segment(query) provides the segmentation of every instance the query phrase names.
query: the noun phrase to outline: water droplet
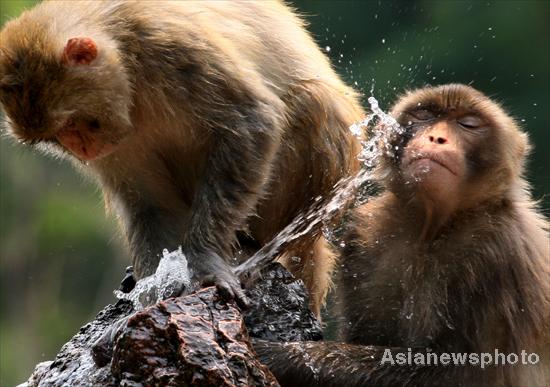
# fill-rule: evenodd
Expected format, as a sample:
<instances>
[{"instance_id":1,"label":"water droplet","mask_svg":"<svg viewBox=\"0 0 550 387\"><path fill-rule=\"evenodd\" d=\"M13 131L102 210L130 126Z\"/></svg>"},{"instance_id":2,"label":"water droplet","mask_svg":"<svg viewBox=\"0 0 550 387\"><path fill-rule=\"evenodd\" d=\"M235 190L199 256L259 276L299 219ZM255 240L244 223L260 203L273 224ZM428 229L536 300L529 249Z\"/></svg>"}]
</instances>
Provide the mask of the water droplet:
<instances>
[{"instance_id":1,"label":"water droplet","mask_svg":"<svg viewBox=\"0 0 550 387\"><path fill-rule=\"evenodd\" d=\"M326 52L330 52L331 51L331 47L330 46L326 46L325 49Z\"/></svg>"}]
</instances>

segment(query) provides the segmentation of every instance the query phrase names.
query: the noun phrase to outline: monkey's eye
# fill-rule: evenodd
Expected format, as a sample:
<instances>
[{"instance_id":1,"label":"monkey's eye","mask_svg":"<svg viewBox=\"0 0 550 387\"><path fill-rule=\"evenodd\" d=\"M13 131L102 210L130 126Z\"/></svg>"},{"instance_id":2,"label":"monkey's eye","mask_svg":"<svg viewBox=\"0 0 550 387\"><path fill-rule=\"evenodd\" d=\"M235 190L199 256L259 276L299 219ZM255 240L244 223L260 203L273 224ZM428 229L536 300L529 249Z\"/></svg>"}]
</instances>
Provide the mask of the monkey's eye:
<instances>
[{"instance_id":1,"label":"monkey's eye","mask_svg":"<svg viewBox=\"0 0 550 387\"><path fill-rule=\"evenodd\" d=\"M483 123L483 122L480 117L479 117L471 115L469 116L465 116L458 119L457 118L457 123L462 127L468 129L474 129L480 127Z\"/></svg>"},{"instance_id":2,"label":"monkey's eye","mask_svg":"<svg viewBox=\"0 0 550 387\"><path fill-rule=\"evenodd\" d=\"M432 120L436 118L435 114L431 111L426 109L418 109L420 110L411 111L409 114L418 121L428 121Z\"/></svg>"}]
</instances>

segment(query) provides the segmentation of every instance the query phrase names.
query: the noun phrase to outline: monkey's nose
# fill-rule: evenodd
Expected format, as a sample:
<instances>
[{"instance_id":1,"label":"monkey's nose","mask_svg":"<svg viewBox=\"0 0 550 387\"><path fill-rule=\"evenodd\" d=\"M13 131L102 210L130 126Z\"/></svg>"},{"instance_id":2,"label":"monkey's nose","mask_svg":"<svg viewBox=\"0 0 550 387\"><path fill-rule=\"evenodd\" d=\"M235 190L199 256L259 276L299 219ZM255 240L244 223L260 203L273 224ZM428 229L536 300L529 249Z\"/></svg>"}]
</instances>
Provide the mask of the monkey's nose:
<instances>
[{"instance_id":1,"label":"monkey's nose","mask_svg":"<svg viewBox=\"0 0 550 387\"><path fill-rule=\"evenodd\" d=\"M433 143L441 144L445 144L449 141L444 137L437 136L431 136L430 134L429 139L429 141Z\"/></svg>"}]
</instances>

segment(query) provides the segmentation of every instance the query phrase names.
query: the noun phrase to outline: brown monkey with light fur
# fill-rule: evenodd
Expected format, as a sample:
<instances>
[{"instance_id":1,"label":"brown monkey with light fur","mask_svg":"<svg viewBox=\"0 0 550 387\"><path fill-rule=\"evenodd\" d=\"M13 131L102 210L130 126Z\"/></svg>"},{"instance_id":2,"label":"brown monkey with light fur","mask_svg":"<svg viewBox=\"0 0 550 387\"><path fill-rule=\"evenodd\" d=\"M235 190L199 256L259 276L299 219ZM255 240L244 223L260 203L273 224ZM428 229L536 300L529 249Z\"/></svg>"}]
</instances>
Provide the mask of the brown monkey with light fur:
<instances>
[{"instance_id":1,"label":"brown monkey with light fur","mask_svg":"<svg viewBox=\"0 0 550 387\"><path fill-rule=\"evenodd\" d=\"M499 105L475 89L464 85L452 84L415 90L400 98L391 113L405 130L403 134L389 134L388 138L397 155L393 158L384 153L378 171L385 192L357 209L345 240L341 266L336 280L341 340L347 343L311 343L298 350L298 346L277 347L273 344L259 344L259 350L282 382L322 385L362 385L385 386L405 385L518 386L548 386L550 381L550 249L547 220L538 212L523 176L525 159L529 149L527 136ZM428 348L437 353L502 353L507 354L535 353L541 358L537 365L491 366L482 371L479 366L381 366L382 349L392 347L396 352L424 352ZM303 353L308 353L307 364L302 363ZM315 377L309 370L313 367L319 371Z\"/></svg>"},{"instance_id":2,"label":"brown monkey with light fur","mask_svg":"<svg viewBox=\"0 0 550 387\"><path fill-rule=\"evenodd\" d=\"M302 20L280 1L215 2L45 1L5 26L0 36L0 97L12 135L49 152L66 155L98 179L110 208L118 214L132 254L136 273L140 277L154 273L162 248L174 249L182 245L196 282L216 284L224 294L245 305L246 299L230 267L237 249L253 251L271 239L316 197L330 192L334 184L357 169L357 144L347 127L363 115L353 90L343 84L304 28ZM286 250L282 259L298 256L302 260L290 268L307 282L313 309L318 315L330 282L334 256L317 229Z\"/></svg>"}]
</instances>

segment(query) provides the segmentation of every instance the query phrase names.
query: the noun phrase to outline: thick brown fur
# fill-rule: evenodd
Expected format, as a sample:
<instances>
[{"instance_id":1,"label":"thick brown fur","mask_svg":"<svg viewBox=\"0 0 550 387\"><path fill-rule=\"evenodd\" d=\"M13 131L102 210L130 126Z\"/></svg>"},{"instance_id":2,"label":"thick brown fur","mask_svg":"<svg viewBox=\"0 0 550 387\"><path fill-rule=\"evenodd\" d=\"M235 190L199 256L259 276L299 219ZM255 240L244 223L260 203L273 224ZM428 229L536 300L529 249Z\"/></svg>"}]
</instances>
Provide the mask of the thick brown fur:
<instances>
[{"instance_id":1,"label":"thick brown fur","mask_svg":"<svg viewBox=\"0 0 550 387\"><path fill-rule=\"evenodd\" d=\"M399 99L391 113L405 129L403 134L388 133L391 149L398 149L397 158L384 154L378 172L384 192L356 210L347 235L336 280L337 304L341 340L348 344L314 343L300 346L259 343L257 347L265 361L282 381L292 381L289 385L427 386L433 385L488 386L550 386L550 262L549 224L537 209L523 175L529 146L527 136L499 105L478 91L465 85L452 84L412 91ZM423 352L428 348L439 353L501 353L508 354L535 353L541 358L537 365L493 365L482 370L479 366L393 366L367 363L365 359L381 359L379 347Z\"/></svg>"},{"instance_id":2,"label":"thick brown fur","mask_svg":"<svg viewBox=\"0 0 550 387\"><path fill-rule=\"evenodd\" d=\"M482 380L489 385L544 385L543 380L548 381L550 336L550 250L547 220L537 211L523 176L523 169L529 147L527 137L499 105L471 87L453 84L413 91L400 99L391 113L407 131L392 143L405 148L397 158L386 158L382 164L386 192L358 209L343 254L343 266L337 283L343 313L342 339L348 343L406 347L429 347L435 350L478 353L499 351L506 353L537 352L541 357L541 365L496 367ZM426 156L431 152L442 155L440 160L452 168L457 175L438 170L443 168L428 161L428 171L412 171L411 154ZM427 120L415 119L423 109L433 114L422 112ZM445 156L446 146L458 156Z\"/></svg>"},{"instance_id":3,"label":"thick brown fur","mask_svg":"<svg viewBox=\"0 0 550 387\"><path fill-rule=\"evenodd\" d=\"M67 122L80 129L79 140L87 141L102 155L84 163L73 157L75 162L98 179L110 208L119 216L133 256L136 273L141 277L154 272L161 249L182 246L198 279L214 275L217 285L229 284L225 290L241 294L226 262L231 260L240 245L235 233L240 232L257 248L271 239L317 196L328 194L339 179L357 170L357 145L347 128L364 115L353 91L342 83L292 10L280 1L242 2L207 2L45 1L6 25L0 36L0 66L1 100L12 134L55 154L70 154L60 144ZM284 256L300 256L301 264L292 268L296 275L305 278L311 293L313 310L318 314L329 286L335 258L317 229L285 252ZM91 38L98 48L87 56L70 58L75 49L66 45L70 38Z\"/></svg>"}]
</instances>

